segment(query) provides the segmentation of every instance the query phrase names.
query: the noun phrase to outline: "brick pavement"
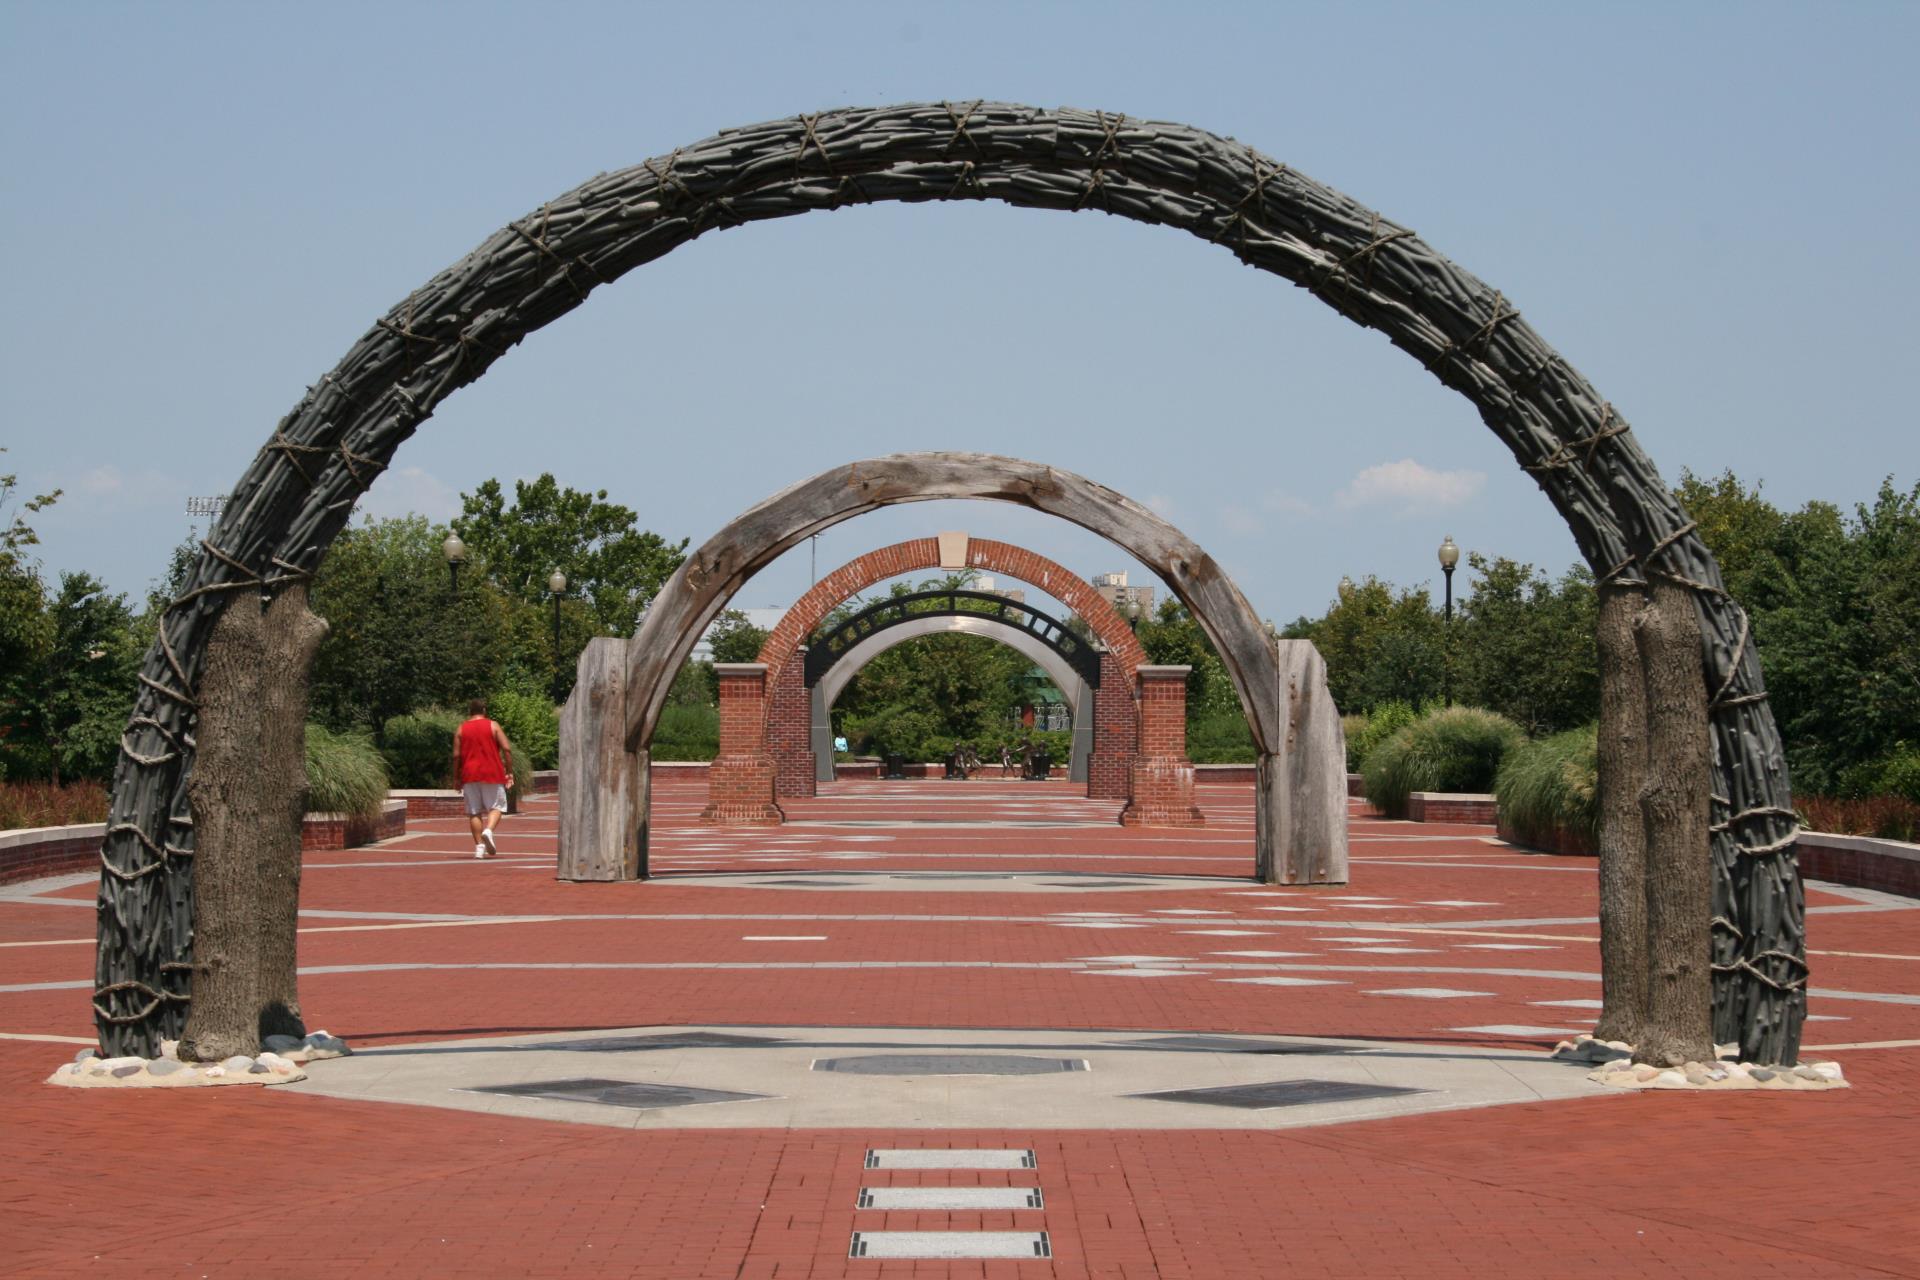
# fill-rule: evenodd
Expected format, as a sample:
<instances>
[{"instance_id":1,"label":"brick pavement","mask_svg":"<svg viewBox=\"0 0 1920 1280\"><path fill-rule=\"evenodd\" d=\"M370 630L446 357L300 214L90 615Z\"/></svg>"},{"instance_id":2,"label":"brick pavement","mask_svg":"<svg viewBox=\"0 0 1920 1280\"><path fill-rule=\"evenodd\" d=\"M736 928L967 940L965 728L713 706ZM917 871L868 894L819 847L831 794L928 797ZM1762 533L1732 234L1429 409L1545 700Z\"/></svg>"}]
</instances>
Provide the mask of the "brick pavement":
<instances>
[{"instance_id":1,"label":"brick pavement","mask_svg":"<svg viewBox=\"0 0 1920 1280\"><path fill-rule=\"evenodd\" d=\"M1838 1051L1857 1087L1831 1095L1644 1096L1504 1107L1272 1132L626 1130L252 1090L137 1095L63 1092L36 1083L75 1045L0 1038L0 1149L0 1270L12 1274L236 1275L288 1256L375 1275L891 1276L1505 1276L1573 1265L1684 1270L1695 1276L1920 1276L1920 1223L1906 1170L1919 1126L1900 1088L1914 1049ZM712 869L802 870L821 879L1033 870L1113 878L1250 873L1250 787L1201 787L1208 827L1178 832L1127 829L1064 785L838 783L774 833L698 828L699 786L662 787L661 881L632 887L553 883L551 800L509 823L498 862L475 863L454 821L393 845L309 855L305 899L307 918L301 980L310 1022L362 1042L691 1022L1090 1027L1341 1035L1437 1043L1539 1045L1541 1036L1456 1031L1467 1026L1583 1027L1592 1012L1534 1002L1596 997L1592 863L1528 856L1486 843L1484 827L1413 827L1356 817L1352 887L1247 896L1252 886L1054 891L767 889L681 881ZM83 982L90 972L88 886L41 894L76 906L0 901L0 1035L87 1036L85 988L18 991L25 984ZM1814 890L1815 986L1858 994L1912 995L1918 915ZM1055 1256L1023 1263L848 1260L852 1231L1046 1230ZM861 1186L1038 1185L1045 1209L940 1214L855 1209ZM1920 1039L1920 1004L1816 997L1810 1044ZM1038 1167L1023 1173L864 1169L866 1148L971 1145L1033 1148ZM1175 977L1115 977L1107 955L1171 957ZM1231 981L1237 975L1315 977L1338 985L1282 988ZM427 965L700 965L694 968L418 968ZM1439 987L1489 994L1425 1000L1369 993ZM1100 826L956 826L977 821L1045 822L1068 818ZM747 943L760 934L826 936L823 943ZM471 923L472 917L562 917L517 923ZM933 961L1014 967L892 967Z\"/></svg>"}]
</instances>

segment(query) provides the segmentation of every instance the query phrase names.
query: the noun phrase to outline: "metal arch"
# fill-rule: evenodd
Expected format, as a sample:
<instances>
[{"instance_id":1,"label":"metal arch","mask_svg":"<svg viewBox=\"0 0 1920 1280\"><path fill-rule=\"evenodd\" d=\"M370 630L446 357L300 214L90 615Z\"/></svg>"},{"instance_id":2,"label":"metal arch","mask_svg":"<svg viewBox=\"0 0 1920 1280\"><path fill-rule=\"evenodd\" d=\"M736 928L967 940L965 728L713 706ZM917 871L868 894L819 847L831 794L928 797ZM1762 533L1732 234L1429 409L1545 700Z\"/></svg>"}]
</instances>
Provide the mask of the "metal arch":
<instances>
[{"instance_id":1,"label":"metal arch","mask_svg":"<svg viewBox=\"0 0 1920 1280\"><path fill-rule=\"evenodd\" d=\"M959 632L981 635L1025 654L1047 671L1066 699L1071 717L1071 748L1068 761L1070 782L1086 783L1094 739L1095 691L1057 651L1023 628L1008 626L987 615L919 614L895 626L868 635L843 652L836 663L809 692L809 735L815 757L816 781L829 782L835 780L833 738L828 714L849 681L868 663L887 650L922 636Z\"/></svg>"},{"instance_id":2,"label":"metal arch","mask_svg":"<svg viewBox=\"0 0 1920 1280\"><path fill-rule=\"evenodd\" d=\"M804 670L806 687L812 688L844 657L866 638L924 617L979 617L1025 633L1059 656L1091 688L1100 684L1100 658L1094 647L1056 619L1042 611L997 594L957 588L904 593L878 601L832 627L816 632L809 641Z\"/></svg>"},{"instance_id":3,"label":"metal arch","mask_svg":"<svg viewBox=\"0 0 1920 1280\"><path fill-rule=\"evenodd\" d=\"M1088 693L1096 686L1086 680L1085 669L1073 665L1056 649L1024 628L1008 625L988 616L946 613L919 614L864 635L839 654L818 680L808 685L830 709L857 673L882 653L915 639L944 634L972 634L1004 644L1027 656L1046 671L1065 698L1076 727L1091 709L1083 707L1082 684Z\"/></svg>"}]
</instances>

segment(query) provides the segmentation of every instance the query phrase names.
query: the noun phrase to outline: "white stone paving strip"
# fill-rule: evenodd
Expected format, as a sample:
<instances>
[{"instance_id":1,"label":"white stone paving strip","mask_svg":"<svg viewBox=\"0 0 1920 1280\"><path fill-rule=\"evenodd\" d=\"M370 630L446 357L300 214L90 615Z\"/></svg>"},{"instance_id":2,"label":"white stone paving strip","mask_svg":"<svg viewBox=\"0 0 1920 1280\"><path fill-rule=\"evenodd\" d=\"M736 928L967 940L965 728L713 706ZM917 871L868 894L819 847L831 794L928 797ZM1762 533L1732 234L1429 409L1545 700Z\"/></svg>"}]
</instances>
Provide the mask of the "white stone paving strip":
<instances>
[{"instance_id":1,"label":"white stone paving strip","mask_svg":"<svg viewBox=\"0 0 1920 1280\"><path fill-rule=\"evenodd\" d=\"M1429 999L1444 999L1492 996L1495 993L1460 989L1429 987L1423 988L1410 988L1382 989L1369 991L1364 994Z\"/></svg>"},{"instance_id":2,"label":"white stone paving strip","mask_svg":"<svg viewBox=\"0 0 1920 1280\"><path fill-rule=\"evenodd\" d=\"M860 1209L940 1211L1023 1210L1044 1208L1043 1195L1038 1187L923 1186L919 1187L862 1187L857 1205Z\"/></svg>"},{"instance_id":3,"label":"white stone paving strip","mask_svg":"<svg viewBox=\"0 0 1920 1280\"><path fill-rule=\"evenodd\" d=\"M1050 1241L1047 1232L934 1231L910 1232L854 1232L850 1244L849 1257L881 1259L1042 1259L1051 1257Z\"/></svg>"},{"instance_id":4,"label":"white stone paving strip","mask_svg":"<svg viewBox=\"0 0 1920 1280\"><path fill-rule=\"evenodd\" d=\"M1340 980L1311 979L1280 976L1265 976L1267 977L1224 978L1217 981L1245 984L1296 987L1327 985L1346 985Z\"/></svg>"},{"instance_id":5,"label":"white stone paving strip","mask_svg":"<svg viewBox=\"0 0 1920 1280\"><path fill-rule=\"evenodd\" d=\"M1569 1029L1507 1024L1494 1024L1479 1026L1457 1027L1448 1029L1458 1032L1508 1036L1568 1036L1580 1033Z\"/></svg>"},{"instance_id":6,"label":"white stone paving strip","mask_svg":"<svg viewBox=\"0 0 1920 1280\"><path fill-rule=\"evenodd\" d=\"M864 1165L871 1169L1005 1170L1031 1169L1037 1166L1036 1154L1030 1149L869 1149Z\"/></svg>"},{"instance_id":7,"label":"white stone paving strip","mask_svg":"<svg viewBox=\"0 0 1920 1280\"><path fill-rule=\"evenodd\" d=\"M1604 1002L1596 999L1567 999L1563 1000L1531 1001L1530 1004L1539 1007L1560 1007L1580 1009L1598 1010L1604 1008Z\"/></svg>"}]
</instances>

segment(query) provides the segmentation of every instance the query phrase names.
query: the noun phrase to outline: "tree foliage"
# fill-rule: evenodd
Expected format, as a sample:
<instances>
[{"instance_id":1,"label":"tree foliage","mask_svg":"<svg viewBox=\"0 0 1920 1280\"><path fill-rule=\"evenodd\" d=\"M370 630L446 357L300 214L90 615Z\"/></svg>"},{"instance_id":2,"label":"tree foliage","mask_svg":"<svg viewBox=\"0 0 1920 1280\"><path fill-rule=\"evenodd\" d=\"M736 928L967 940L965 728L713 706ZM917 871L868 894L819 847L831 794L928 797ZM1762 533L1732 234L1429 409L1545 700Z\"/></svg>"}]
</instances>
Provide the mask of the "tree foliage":
<instances>
[{"instance_id":1,"label":"tree foliage","mask_svg":"<svg viewBox=\"0 0 1920 1280\"><path fill-rule=\"evenodd\" d=\"M1848 780L1873 775L1920 738L1920 547L1920 484L1902 491L1889 476L1870 503L1857 504L1850 516L1828 503L1812 502L1791 513L1781 513L1729 472L1710 482L1685 474L1677 491L1723 568L1728 589L1747 609L1775 715L1779 721L1796 790L1822 792L1860 790Z\"/></svg>"},{"instance_id":2,"label":"tree foliage","mask_svg":"<svg viewBox=\"0 0 1920 1280\"><path fill-rule=\"evenodd\" d=\"M508 504L499 481L490 479L463 497L463 515L452 524L495 587L532 605L549 600L548 577L556 567L568 576L568 595L585 602L602 634L632 635L640 614L684 558L686 539L672 544L653 532L641 530L634 510L608 501L606 489L590 493L560 486L551 473L544 473L535 481L514 481L514 500Z\"/></svg>"}]
</instances>

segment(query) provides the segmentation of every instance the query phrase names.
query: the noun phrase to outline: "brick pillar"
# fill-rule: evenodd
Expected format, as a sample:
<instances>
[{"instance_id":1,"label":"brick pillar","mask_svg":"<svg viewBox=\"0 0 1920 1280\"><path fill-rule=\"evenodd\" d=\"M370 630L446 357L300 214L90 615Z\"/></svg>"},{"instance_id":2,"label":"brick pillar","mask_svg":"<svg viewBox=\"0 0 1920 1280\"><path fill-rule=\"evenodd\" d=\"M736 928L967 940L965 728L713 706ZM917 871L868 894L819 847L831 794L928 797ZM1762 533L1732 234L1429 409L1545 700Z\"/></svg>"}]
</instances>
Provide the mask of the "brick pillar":
<instances>
[{"instance_id":1,"label":"brick pillar","mask_svg":"<svg viewBox=\"0 0 1920 1280\"><path fill-rule=\"evenodd\" d=\"M1123 660L1111 651L1101 653L1101 683L1094 693L1092 710L1094 739L1087 774L1088 798L1125 800L1131 793L1131 767L1138 741L1133 683Z\"/></svg>"},{"instance_id":2,"label":"brick pillar","mask_svg":"<svg viewBox=\"0 0 1920 1280\"><path fill-rule=\"evenodd\" d=\"M1186 756L1185 727L1185 683L1190 666L1140 666L1137 670L1139 686L1139 752L1133 759L1131 773L1131 799L1119 818L1123 825L1190 828L1204 825L1203 814L1194 804L1194 768Z\"/></svg>"},{"instance_id":3,"label":"brick pillar","mask_svg":"<svg viewBox=\"0 0 1920 1280\"><path fill-rule=\"evenodd\" d=\"M719 684L720 737L718 753L709 770L709 800L699 819L705 824L735 826L779 825L785 818L774 798L775 764L763 741L766 706L766 663L715 663Z\"/></svg>"},{"instance_id":4,"label":"brick pillar","mask_svg":"<svg viewBox=\"0 0 1920 1280\"><path fill-rule=\"evenodd\" d=\"M805 684L805 646L800 646L790 655L774 682L766 723L766 744L775 764L775 797L815 797L817 790L816 763L811 741L810 706L809 691Z\"/></svg>"}]
</instances>

